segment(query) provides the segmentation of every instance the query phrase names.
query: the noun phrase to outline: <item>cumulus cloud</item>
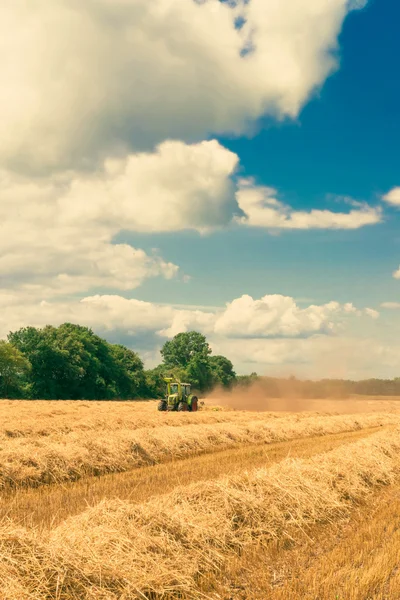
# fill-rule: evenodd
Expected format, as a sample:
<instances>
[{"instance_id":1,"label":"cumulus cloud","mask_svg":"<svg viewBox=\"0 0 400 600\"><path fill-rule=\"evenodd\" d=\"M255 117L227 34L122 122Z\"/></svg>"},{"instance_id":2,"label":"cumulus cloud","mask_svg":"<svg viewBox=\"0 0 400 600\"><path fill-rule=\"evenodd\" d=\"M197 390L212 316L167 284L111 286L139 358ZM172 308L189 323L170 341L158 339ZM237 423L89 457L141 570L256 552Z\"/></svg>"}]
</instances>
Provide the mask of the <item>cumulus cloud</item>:
<instances>
[{"instance_id":1,"label":"cumulus cloud","mask_svg":"<svg viewBox=\"0 0 400 600\"><path fill-rule=\"evenodd\" d=\"M41 326L48 324L58 325L66 321L80 323L90 327L113 342L123 342L141 352L149 366L160 362L159 350L165 340L180 332L194 329L205 333L215 353L220 353L230 358L239 372L256 371L260 373L291 372L314 377L324 376L341 377L365 375L379 363L381 372L397 368L400 352L396 345L347 336L355 319L375 316L350 304L330 303L299 308L293 298L276 295L268 295L256 300L247 295L236 299L222 307L182 306L164 305L113 295L94 295L79 299L54 298L49 301L41 301L24 291L0 292L0 337L5 337L9 332L26 325ZM364 331L366 322L362 320Z\"/></svg>"},{"instance_id":2,"label":"cumulus cloud","mask_svg":"<svg viewBox=\"0 0 400 600\"><path fill-rule=\"evenodd\" d=\"M23 288L39 295L66 294L85 292L95 288L127 290L137 287L148 277L161 276L170 278L177 274L178 267L155 254L149 255L126 244L112 244L113 238L123 226L124 214L120 213L119 222L110 220L99 214L97 220L83 213L92 210L90 199L83 192L79 199L84 209L78 219L72 216L71 192L75 182L66 185L62 182L31 180L0 172L0 263L1 285L3 289ZM102 198L97 198L100 207Z\"/></svg>"},{"instance_id":3,"label":"cumulus cloud","mask_svg":"<svg viewBox=\"0 0 400 600\"><path fill-rule=\"evenodd\" d=\"M148 150L167 138L197 141L213 133L243 133L260 116L268 114L278 118L295 117L310 96L337 67L338 36L347 13L365 3L345 0L296 0L288 3L271 0L238 0L233 2L182 0L51 0L36 0L34 9L24 0L3 0L0 5L0 122L0 161L21 170L43 170L92 165L108 156L131 150Z\"/></svg>"},{"instance_id":4,"label":"cumulus cloud","mask_svg":"<svg viewBox=\"0 0 400 600\"><path fill-rule=\"evenodd\" d=\"M246 226L272 229L290 229L294 230L307 229L356 229L381 222L382 217L382 209L372 207L367 204L362 204L346 213L334 212L327 210L313 209L309 211L297 211L277 199L277 190L264 186L257 186L252 179L241 179L239 189L236 195L239 207L245 215L237 218L237 222Z\"/></svg>"},{"instance_id":5,"label":"cumulus cloud","mask_svg":"<svg viewBox=\"0 0 400 600\"><path fill-rule=\"evenodd\" d=\"M229 337L248 337L252 338L284 336L282 337L292 337L306 336L316 333L329 333L335 328L334 316L347 309L335 301L321 306L312 305L304 309L299 308L293 298L279 295L269 295L257 300L248 295L244 295L228 304L222 314L217 318L214 329L215 333Z\"/></svg>"},{"instance_id":6,"label":"cumulus cloud","mask_svg":"<svg viewBox=\"0 0 400 600\"><path fill-rule=\"evenodd\" d=\"M191 145L176 141L166 141L153 152L133 154L123 159L107 160L103 168L95 173L66 173L56 176L33 179L4 170L0 172L0 273L2 277L2 287L22 286L31 292L44 295L86 292L95 288L126 290L135 288L147 278L160 275L169 278L177 274L178 267L156 255L149 255L126 244L114 244L113 239L122 230L154 232L159 231L175 231L188 228L204 231L230 223L234 213L240 213L234 194L234 184L231 178L239 158L214 140Z\"/></svg>"},{"instance_id":7,"label":"cumulus cloud","mask_svg":"<svg viewBox=\"0 0 400 600\"><path fill-rule=\"evenodd\" d=\"M380 315L379 311L376 310L371 308L366 308L364 313L373 319L378 319Z\"/></svg>"},{"instance_id":8,"label":"cumulus cloud","mask_svg":"<svg viewBox=\"0 0 400 600\"><path fill-rule=\"evenodd\" d=\"M303 309L297 306L293 298L279 295L267 295L260 299L245 295L230 302L221 308L162 305L133 299L128 299L118 295L104 295L98 294L80 299L54 299L50 301L40 301L24 291L4 292L0 293L0 304L2 308L0 320L2 336L7 333L6 328L28 324L41 325L48 322L56 324L71 320L110 332L116 330L124 331L134 335L146 332L157 335L161 338L170 338L178 333L195 329L209 336L215 336L230 339L255 338L303 338L315 335L328 335L334 333L345 318L354 311L349 311L349 304L342 305L337 302L332 302L322 305L311 305ZM362 314L355 309L357 317Z\"/></svg>"},{"instance_id":9,"label":"cumulus cloud","mask_svg":"<svg viewBox=\"0 0 400 600\"><path fill-rule=\"evenodd\" d=\"M395 187L382 197L383 200L389 204L396 207L400 207L400 187Z\"/></svg>"},{"instance_id":10,"label":"cumulus cloud","mask_svg":"<svg viewBox=\"0 0 400 600\"><path fill-rule=\"evenodd\" d=\"M385 302L381 304L381 307L385 309L394 309L392 310L400 309L400 302Z\"/></svg>"},{"instance_id":11,"label":"cumulus cloud","mask_svg":"<svg viewBox=\"0 0 400 600\"><path fill-rule=\"evenodd\" d=\"M355 228L380 220L378 211L366 207L343 214L325 211L297 212L279 202L270 188L258 187L249 180L234 181L239 157L214 140L192 144L176 141L165 141L152 152L131 154L124 158L106 160L102 168L93 173L73 172L34 179L6 171L0 171L0 270L3 288L23 287L38 295L85 293L93 289L128 290L137 287L148 277L161 276L169 278L177 274L179 268L156 254L151 255L125 244L113 244L114 237L123 230L154 233L190 229L203 233L236 223L273 229L302 228Z\"/></svg>"},{"instance_id":12,"label":"cumulus cloud","mask_svg":"<svg viewBox=\"0 0 400 600\"><path fill-rule=\"evenodd\" d=\"M393 273L393 277L396 279L400 279L400 267L395 271Z\"/></svg>"},{"instance_id":13,"label":"cumulus cloud","mask_svg":"<svg viewBox=\"0 0 400 600\"><path fill-rule=\"evenodd\" d=\"M240 159L216 141L212 140L190 145L179 141L166 141L159 145L154 152L133 154L123 159L106 161L102 172L94 175L76 175L69 184L69 188L60 195L58 203L66 223L75 225L81 222L101 223L106 221L112 227L144 232L176 231L188 228L204 231L228 224L235 213L240 212L235 199L235 187L231 178Z\"/></svg>"}]
</instances>

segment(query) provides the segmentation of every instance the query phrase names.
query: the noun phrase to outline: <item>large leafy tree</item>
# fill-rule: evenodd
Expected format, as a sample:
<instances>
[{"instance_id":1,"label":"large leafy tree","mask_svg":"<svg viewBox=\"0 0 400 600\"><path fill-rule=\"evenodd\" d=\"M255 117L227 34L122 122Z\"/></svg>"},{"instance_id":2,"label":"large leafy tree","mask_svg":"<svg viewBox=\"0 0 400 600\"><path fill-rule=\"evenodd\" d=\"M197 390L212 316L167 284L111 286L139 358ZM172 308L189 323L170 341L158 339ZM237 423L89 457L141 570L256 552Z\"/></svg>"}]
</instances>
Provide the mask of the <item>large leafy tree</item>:
<instances>
[{"instance_id":1,"label":"large leafy tree","mask_svg":"<svg viewBox=\"0 0 400 600\"><path fill-rule=\"evenodd\" d=\"M164 369L181 370L180 376L192 383L193 387L201 391L206 391L212 388L214 384L219 384L228 387L234 382L236 376L231 362L223 356L211 356L211 349L204 335L194 331L183 333L179 333L173 339L166 342L161 350L161 354L164 360Z\"/></svg>"},{"instance_id":2,"label":"large leafy tree","mask_svg":"<svg viewBox=\"0 0 400 600\"><path fill-rule=\"evenodd\" d=\"M209 360L211 368L213 383L215 385L220 385L228 388L232 386L236 379L236 374L233 368L232 362L227 358L221 355L214 355L216 356L211 356Z\"/></svg>"},{"instance_id":3,"label":"large leafy tree","mask_svg":"<svg viewBox=\"0 0 400 600\"><path fill-rule=\"evenodd\" d=\"M16 348L4 340L0 340L0 397L6 398L20 396L24 394L24 386L26 382L26 378L29 372L30 364L27 358Z\"/></svg>"},{"instance_id":4,"label":"large leafy tree","mask_svg":"<svg viewBox=\"0 0 400 600\"><path fill-rule=\"evenodd\" d=\"M60 349L56 347L55 340L56 330L52 327L47 327L41 330L33 327L23 328L16 332L9 334L8 338L9 342L27 358L31 362L30 385L30 393L33 398L58 398L58 389L65 378L64 372L65 368L65 357Z\"/></svg>"},{"instance_id":5,"label":"large leafy tree","mask_svg":"<svg viewBox=\"0 0 400 600\"><path fill-rule=\"evenodd\" d=\"M133 351L122 345L110 345L111 352L114 363L114 378L116 395L120 398L125 399L139 397L144 397L147 395L145 375L143 368L143 363L139 356Z\"/></svg>"},{"instance_id":6,"label":"large leafy tree","mask_svg":"<svg viewBox=\"0 0 400 600\"><path fill-rule=\"evenodd\" d=\"M191 332L178 333L173 339L166 342L161 350L161 354L166 365L172 367L180 367L187 368L194 358L206 361L211 353L211 349L204 335L195 331L189 331Z\"/></svg>"},{"instance_id":7,"label":"large leafy tree","mask_svg":"<svg viewBox=\"0 0 400 600\"><path fill-rule=\"evenodd\" d=\"M141 385L144 380L143 365L135 353L121 346L115 348L106 341L93 333L91 329L70 323L66 323L57 328L48 325L42 329L30 327L21 329L9 335L9 342L27 357L31 364L31 394L33 398L56 399L103 399L119 397L127 398L140 396Z\"/></svg>"}]
</instances>

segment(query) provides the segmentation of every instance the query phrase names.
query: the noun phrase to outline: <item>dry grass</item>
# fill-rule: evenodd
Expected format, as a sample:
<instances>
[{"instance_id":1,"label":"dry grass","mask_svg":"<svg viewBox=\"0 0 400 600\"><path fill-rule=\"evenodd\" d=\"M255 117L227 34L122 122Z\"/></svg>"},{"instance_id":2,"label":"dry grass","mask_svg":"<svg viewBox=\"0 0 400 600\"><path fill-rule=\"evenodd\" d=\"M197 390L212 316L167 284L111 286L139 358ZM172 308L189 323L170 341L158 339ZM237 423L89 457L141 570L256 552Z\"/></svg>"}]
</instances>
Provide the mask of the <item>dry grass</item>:
<instances>
[{"instance_id":1,"label":"dry grass","mask_svg":"<svg viewBox=\"0 0 400 600\"><path fill-rule=\"evenodd\" d=\"M154 403L14 402L0 401L0 518L0 600L111 600L187 598L225 600L303 599L310 600L381 600L400 597L396 562L400 549L398 530L400 508L384 507L381 500L373 522L363 523L362 518L370 497L382 486L390 483L395 491L400 477L400 412L393 406L376 399L371 413L345 414L240 412L208 409L196 414L159 414ZM397 499L395 492L380 492L383 498ZM354 525L342 526L355 513ZM374 410L384 406L390 409L384 413ZM347 540L343 550L339 540Z\"/></svg>"},{"instance_id":2,"label":"dry grass","mask_svg":"<svg viewBox=\"0 0 400 600\"><path fill-rule=\"evenodd\" d=\"M36 438L45 437L55 434L63 434L96 431L115 431L125 428L132 430L159 427L160 423L174 427L191 424L235 423L245 420L269 420L291 416L297 419L317 414L368 413L374 412L387 413L400 413L400 398L393 397L362 397L356 400L317 400L307 401L313 409L307 411L299 405L302 410L294 415L288 399L270 399L273 404L273 411L255 411L233 410L228 407L219 406L217 401L206 399L204 409L196 414L186 413L157 413L157 402L153 401L112 402L102 401L48 401L0 400L0 436L7 438L31 437ZM251 405L249 397L241 394L245 410L247 404Z\"/></svg>"},{"instance_id":3,"label":"dry grass","mask_svg":"<svg viewBox=\"0 0 400 600\"><path fill-rule=\"evenodd\" d=\"M396 484L373 495L352 513L351 519L334 523L329 526L314 527L298 539L296 544L286 544L278 541L263 547L256 545L249 546L245 552L231 560L222 574L207 587L219 590L210 596L226 600L230 597L240 600L286 600L290 599L313 600L396 600L400 598L400 572L399 567L400 545L400 486Z\"/></svg>"},{"instance_id":4,"label":"dry grass","mask_svg":"<svg viewBox=\"0 0 400 600\"><path fill-rule=\"evenodd\" d=\"M193 414L172 414L158 413L154 403L102 403L16 402L0 404L0 421L4 428L0 436L0 488L12 488L70 481L88 476L127 471L142 466L234 447L240 444L270 443L305 437L349 431L381 425L398 424L400 417L399 413L382 414L377 412L354 415L295 414L278 416L268 413L252 413L229 411L206 411ZM84 411L84 416L79 416L80 411Z\"/></svg>"},{"instance_id":5,"label":"dry grass","mask_svg":"<svg viewBox=\"0 0 400 600\"><path fill-rule=\"evenodd\" d=\"M205 481L263 466L268 466L287 457L309 457L315 454L329 451L341 445L359 440L382 428L378 427L311 438L303 438L265 445L242 445L237 448L192 457L187 459L142 468L127 472L87 478L65 484L4 491L0 498L0 518L8 517L23 526L37 527L41 530L53 527L68 517L72 516L105 499L117 498L131 502L139 503L173 490L175 487L187 485L197 481Z\"/></svg>"},{"instance_id":6,"label":"dry grass","mask_svg":"<svg viewBox=\"0 0 400 600\"><path fill-rule=\"evenodd\" d=\"M112 401L48 401L0 400L0 434L10 438L19 437L46 437L53 434L63 434L85 432L96 430L109 432L118 430L122 428L137 429L158 427L161 422L166 425L179 427L183 424L208 424L240 421L244 417L243 413L216 406L208 406L203 410L195 414L187 413L157 413L157 401L134 401L130 402ZM272 413L265 415L254 413L254 418L272 418L279 415Z\"/></svg>"},{"instance_id":7,"label":"dry grass","mask_svg":"<svg viewBox=\"0 0 400 600\"><path fill-rule=\"evenodd\" d=\"M207 575L225 567L229 560L257 540L263 545L272 540L295 540L318 524L329 524L345 517L379 486L394 483L399 474L400 430L381 432L354 443L308 459L287 459L279 464L219 480L198 482L137 505L119 501L105 501L66 521L46 535L41 536L3 523L0 530L2 598L6 600L54 598L58 600L71 599L127 600L133 598L162 598L173 597L200 598L212 581Z\"/></svg>"}]
</instances>

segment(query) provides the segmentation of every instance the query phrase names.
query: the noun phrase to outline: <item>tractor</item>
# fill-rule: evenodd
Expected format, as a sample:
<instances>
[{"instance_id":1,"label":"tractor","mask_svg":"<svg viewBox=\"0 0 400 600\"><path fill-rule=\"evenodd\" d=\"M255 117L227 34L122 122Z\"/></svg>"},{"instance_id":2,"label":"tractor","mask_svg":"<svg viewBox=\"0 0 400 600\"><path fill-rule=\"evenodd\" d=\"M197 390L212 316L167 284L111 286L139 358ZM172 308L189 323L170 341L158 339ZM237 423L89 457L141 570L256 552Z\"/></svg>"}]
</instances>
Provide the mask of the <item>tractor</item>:
<instances>
[{"instance_id":1,"label":"tractor","mask_svg":"<svg viewBox=\"0 0 400 600\"><path fill-rule=\"evenodd\" d=\"M198 409L198 398L194 395L191 394L191 385L187 383L175 382L173 378L166 378L165 376L164 380L167 384L166 393L166 398L160 401L158 405L158 411L187 411L196 412Z\"/></svg>"}]
</instances>

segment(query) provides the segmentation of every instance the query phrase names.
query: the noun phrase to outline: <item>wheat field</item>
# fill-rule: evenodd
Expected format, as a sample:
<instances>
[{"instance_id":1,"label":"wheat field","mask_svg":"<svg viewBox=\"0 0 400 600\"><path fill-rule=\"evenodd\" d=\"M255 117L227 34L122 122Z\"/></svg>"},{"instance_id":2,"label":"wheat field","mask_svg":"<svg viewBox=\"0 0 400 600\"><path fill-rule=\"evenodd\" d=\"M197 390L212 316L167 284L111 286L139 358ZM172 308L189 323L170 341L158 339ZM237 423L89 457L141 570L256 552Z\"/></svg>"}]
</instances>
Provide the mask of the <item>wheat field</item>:
<instances>
[{"instance_id":1,"label":"wheat field","mask_svg":"<svg viewBox=\"0 0 400 600\"><path fill-rule=\"evenodd\" d=\"M400 598L400 582L396 564L400 553L400 401L376 399L349 404L317 401L317 411L259 411L231 410L210 399L198 414L158 414L155 402L48 402L0 401L0 600L98 600L205 598L217 600L275 599L356 600Z\"/></svg>"}]
</instances>

